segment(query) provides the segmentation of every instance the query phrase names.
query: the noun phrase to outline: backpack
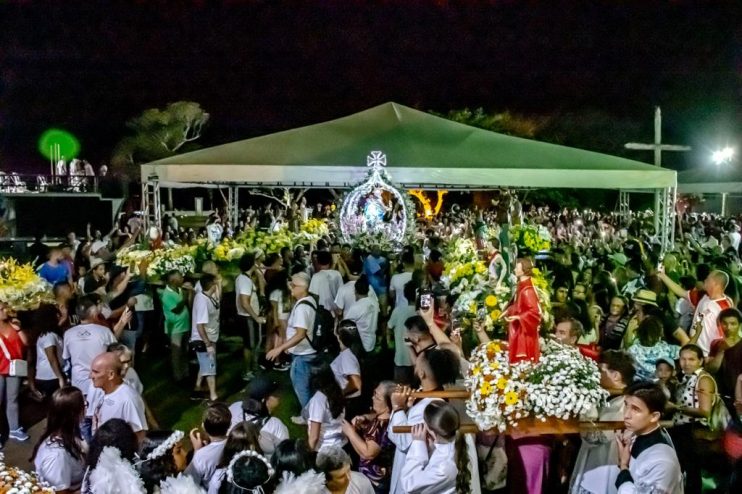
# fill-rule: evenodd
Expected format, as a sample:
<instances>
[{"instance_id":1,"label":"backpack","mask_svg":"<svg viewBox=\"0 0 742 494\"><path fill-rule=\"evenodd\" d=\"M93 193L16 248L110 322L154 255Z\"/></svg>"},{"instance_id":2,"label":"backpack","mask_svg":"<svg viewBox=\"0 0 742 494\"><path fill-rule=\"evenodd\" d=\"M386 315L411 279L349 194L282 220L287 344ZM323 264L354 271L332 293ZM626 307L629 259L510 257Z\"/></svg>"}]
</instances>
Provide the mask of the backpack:
<instances>
[{"instance_id":1,"label":"backpack","mask_svg":"<svg viewBox=\"0 0 742 494\"><path fill-rule=\"evenodd\" d=\"M307 332L306 337L312 348L320 354L326 352L331 354L335 354L339 353L339 344L334 334L335 322L333 315L327 309L320 305L316 298L313 297L315 305L306 300L299 301L298 305L307 305L311 307L315 310L315 315L314 324L311 333Z\"/></svg>"}]
</instances>

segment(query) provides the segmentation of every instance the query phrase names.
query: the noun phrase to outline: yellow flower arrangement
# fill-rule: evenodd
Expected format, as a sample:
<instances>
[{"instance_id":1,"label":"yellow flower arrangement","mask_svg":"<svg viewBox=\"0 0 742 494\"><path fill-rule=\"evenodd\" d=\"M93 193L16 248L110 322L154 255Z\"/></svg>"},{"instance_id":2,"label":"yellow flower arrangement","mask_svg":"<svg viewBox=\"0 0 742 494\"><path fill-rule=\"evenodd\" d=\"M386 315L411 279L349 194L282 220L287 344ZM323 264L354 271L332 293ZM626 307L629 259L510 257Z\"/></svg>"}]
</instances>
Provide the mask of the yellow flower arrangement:
<instances>
[{"instance_id":1,"label":"yellow flower arrangement","mask_svg":"<svg viewBox=\"0 0 742 494\"><path fill-rule=\"evenodd\" d=\"M8 305L12 310L28 310L37 308L42 303L53 303L54 299L51 285L38 275L31 264L20 264L13 258L0 259L0 301Z\"/></svg>"},{"instance_id":2,"label":"yellow flower arrangement","mask_svg":"<svg viewBox=\"0 0 742 494\"><path fill-rule=\"evenodd\" d=\"M499 378L496 385L499 390L504 390L506 387L508 383L507 379L504 378L504 377L500 377L502 378Z\"/></svg>"},{"instance_id":3,"label":"yellow flower arrangement","mask_svg":"<svg viewBox=\"0 0 742 494\"><path fill-rule=\"evenodd\" d=\"M497 304L498 300L496 296L492 295L488 295L485 299L485 304L489 307L495 307Z\"/></svg>"},{"instance_id":4,"label":"yellow flower arrangement","mask_svg":"<svg viewBox=\"0 0 742 494\"><path fill-rule=\"evenodd\" d=\"M494 321L498 320L501 317L502 313L500 310L496 309L490 312L490 318Z\"/></svg>"}]
</instances>

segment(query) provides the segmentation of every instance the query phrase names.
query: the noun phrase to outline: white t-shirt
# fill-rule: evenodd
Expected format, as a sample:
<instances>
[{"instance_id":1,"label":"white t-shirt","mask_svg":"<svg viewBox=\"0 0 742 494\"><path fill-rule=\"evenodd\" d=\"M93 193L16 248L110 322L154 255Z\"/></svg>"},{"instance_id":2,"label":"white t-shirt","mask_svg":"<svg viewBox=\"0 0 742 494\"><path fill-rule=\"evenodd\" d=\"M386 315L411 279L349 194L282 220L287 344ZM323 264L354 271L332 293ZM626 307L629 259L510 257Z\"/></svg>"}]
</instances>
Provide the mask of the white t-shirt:
<instances>
[{"instance_id":1,"label":"white t-shirt","mask_svg":"<svg viewBox=\"0 0 742 494\"><path fill-rule=\"evenodd\" d=\"M197 292L194 298L192 312L192 320L191 341L198 341L203 340L198 330L198 324L206 324L205 328L208 339L212 342L218 341L219 337L219 320L220 310L216 303L210 299L207 295L202 292Z\"/></svg>"},{"instance_id":2,"label":"white t-shirt","mask_svg":"<svg viewBox=\"0 0 742 494\"><path fill-rule=\"evenodd\" d=\"M320 423L320 433L317 451L329 446L337 446L342 447L348 442L342 431L342 425L344 418L344 412L334 419L331 415L328 400L324 393L317 391L307 404L307 415L308 427L310 422Z\"/></svg>"},{"instance_id":3,"label":"white t-shirt","mask_svg":"<svg viewBox=\"0 0 742 494\"><path fill-rule=\"evenodd\" d=\"M412 272L405 272L399 273L393 275L390 281L390 290L394 292L395 296L395 307L407 305L408 302L404 294L404 287L412 278Z\"/></svg>"},{"instance_id":4,"label":"white t-shirt","mask_svg":"<svg viewBox=\"0 0 742 494\"><path fill-rule=\"evenodd\" d=\"M108 239L109 238L105 237L103 239L94 241L91 246L90 253L94 255L98 253L103 248L107 247L108 243Z\"/></svg>"},{"instance_id":5,"label":"white t-shirt","mask_svg":"<svg viewBox=\"0 0 742 494\"><path fill-rule=\"evenodd\" d=\"M243 273L241 273L235 280L236 306L238 315L249 317L249 313L242 306L240 299L240 295L245 295L249 297L250 305L255 313L258 314L260 309L258 296L256 287L251 278Z\"/></svg>"},{"instance_id":6,"label":"white t-shirt","mask_svg":"<svg viewBox=\"0 0 742 494\"><path fill-rule=\"evenodd\" d=\"M711 342L724 337L723 332L717 322L718 316L721 311L727 308L734 307L733 302L726 296L712 301L706 294L699 302L695 312L691 326L691 336L695 336L695 326L702 319L701 333L697 341L697 345L703 350L704 356L708 356L710 350Z\"/></svg>"},{"instance_id":7,"label":"white t-shirt","mask_svg":"<svg viewBox=\"0 0 742 494\"><path fill-rule=\"evenodd\" d=\"M362 473L354 471L350 471L350 482L346 489L345 494L374 494L373 486L368 478ZM330 493L330 491L325 488L325 493Z\"/></svg>"},{"instance_id":8,"label":"white t-shirt","mask_svg":"<svg viewBox=\"0 0 742 494\"><path fill-rule=\"evenodd\" d=\"M279 419L275 417L269 417L262 425L260 431L259 443L265 456L269 456L274 452L278 444L282 441L289 438L289 431L285 424ZM261 423L262 419L250 414L243 412L242 401L238 401L230 405L229 409L232 415L230 427L230 431L238 424L244 421Z\"/></svg>"},{"instance_id":9,"label":"white t-shirt","mask_svg":"<svg viewBox=\"0 0 742 494\"><path fill-rule=\"evenodd\" d=\"M129 367L124 377L124 382L130 386L141 396L143 393L143 385L136 371L133 367Z\"/></svg>"},{"instance_id":10,"label":"white t-shirt","mask_svg":"<svg viewBox=\"0 0 742 494\"><path fill-rule=\"evenodd\" d=\"M342 277L338 271L330 269L317 272L312 276L309 288L309 292L317 295L320 304L330 312L334 312L334 301L339 290L343 283Z\"/></svg>"},{"instance_id":11,"label":"white t-shirt","mask_svg":"<svg viewBox=\"0 0 742 494\"><path fill-rule=\"evenodd\" d=\"M64 333L63 348L63 359L70 359L72 368L71 373L71 384L84 392L90 386L90 366L95 357L105 352L108 345L114 343L116 339L111 330L106 327L94 324L80 324L69 329Z\"/></svg>"},{"instance_id":12,"label":"white t-shirt","mask_svg":"<svg viewBox=\"0 0 742 494\"><path fill-rule=\"evenodd\" d=\"M56 490L69 490L74 491L80 488L84 475L86 466L84 461L75 459L71 454L66 451L60 442L54 441L48 438L40 445L34 460L34 467L41 481L48 483L50 487Z\"/></svg>"},{"instance_id":13,"label":"white t-shirt","mask_svg":"<svg viewBox=\"0 0 742 494\"><path fill-rule=\"evenodd\" d=\"M354 321L356 324L365 350L369 352L373 351L376 341L376 333L378 321L379 310L379 306L377 301L367 296L358 300L352 304L345 314L345 318Z\"/></svg>"},{"instance_id":14,"label":"white t-shirt","mask_svg":"<svg viewBox=\"0 0 742 494\"><path fill-rule=\"evenodd\" d=\"M215 470L210 479L207 491L208 494L218 494L220 488L223 481L226 481L226 468L220 468Z\"/></svg>"},{"instance_id":15,"label":"white t-shirt","mask_svg":"<svg viewBox=\"0 0 742 494\"><path fill-rule=\"evenodd\" d=\"M204 488L208 488L209 483L215 471L220 459L226 443L226 439L212 442L195 451L191 462L183 473L193 478L195 482Z\"/></svg>"},{"instance_id":16,"label":"white t-shirt","mask_svg":"<svg viewBox=\"0 0 742 494\"><path fill-rule=\"evenodd\" d=\"M55 333L50 331L40 336L37 341L36 348L37 355L36 368L36 374L35 378L38 380L54 380L58 379L54 373L46 354L45 349L54 347L58 363L61 370L63 359L62 339Z\"/></svg>"},{"instance_id":17,"label":"white t-shirt","mask_svg":"<svg viewBox=\"0 0 742 494\"><path fill-rule=\"evenodd\" d=\"M394 360L396 366L412 366L413 364L409 350L404 340L407 331L405 323L410 317L416 315L415 306L406 304L394 307L387 325L393 330L395 345L395 355Z\"/></svg>"},{"instance_id":18,"label":"white t-shirt","mask_svg":"<svg viewBox=\"0 0 742 494\"><path fill-rule=\"evenodd\" d=\"M346 315L349 309L356 301L355 294L355 280L351 280L346 283L339 289L334 302L337 309L343 310L343 319L347 319ZM378 301L378 297L374 291L370 288L368 297Z\"/></svg>"},{"instance_id":19,"label":"white t-shirt","mask_svg":"<svg viewBox=\"0 0 742 494\"><path fill-rule=\"evenodd\" d=\"M121 419L129 423L135 433L144 430L148 430L145 414L143 401L141 397L132 387L123 382L118 388L108 395L101 393L91 393L88 410L86 416L92 417L92 430L94 434L100 426L109 420L115 418Z\"/></svg>"},{"instance_id":20,"label":"white t-shirt","mask_svg":"<svg viewBox=\"0 0 742 494\"><path fill-rule=\"evenodd\" d=\"M134 308L136 312L154 311L154 301L152 295L149 293L141 293L136 295L135 294L136 303Z\"/></svg>"},{"instance_id":21,"label":"white t-shirt","mask_svg":"<svg viewBox=\"0 0 742 494\"><path fill-rule=\"evenodd\" d=\"M309 337L311 337L314 326L314 322L316 314L316 303L310 295L299 300L294 306L290 314L288 319L286 335L288 340L296 335L296 328L302 328L306 330ZM303 338L298 344L288 350L292 355L309 355L317 353L312 347L307 338ZM307 300L311 306L304 303L300 303Z\"/></svg>"},{"instance_id":22,"label":"white t-shirt","mask_svg":"<svg viewBox=\"0 0 742 494\"><path fill-rule=\"evenodd\" d=\"M269 298L270 302L275 302L277 306L279 319L282 321L287 321L289 317L289 312L285 310L283 292L277 289L270 293Z\"/></svg>"},{"instance_id":23,"label":"white t-shirt","mask_svg":"<svg viewBox=\"0 0 742 494\"><path fill-rule=\"evenodd\" d=\"M341 351L337 357L331 362L331 368L342 391L346 388L349 380L349 376L354 375L361 376L361 371L360 364L357 358L349 348L344 349L346 350ZM361 396L361 391L358 390L345 397L349 398L353 398Z\"/></svg>"}]
</instances>

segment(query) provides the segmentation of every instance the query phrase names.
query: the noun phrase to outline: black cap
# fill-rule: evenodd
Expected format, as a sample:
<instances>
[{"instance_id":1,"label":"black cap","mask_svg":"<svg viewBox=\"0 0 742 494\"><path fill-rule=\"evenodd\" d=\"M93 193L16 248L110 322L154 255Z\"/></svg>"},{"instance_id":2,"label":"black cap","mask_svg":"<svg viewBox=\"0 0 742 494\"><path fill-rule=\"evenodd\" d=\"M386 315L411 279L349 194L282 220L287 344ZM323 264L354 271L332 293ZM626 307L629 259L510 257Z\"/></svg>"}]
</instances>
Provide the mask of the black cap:
<instances>
[{"instance_id":1,"label":"black cap","mask_svg":"<svg viewBox=\"0 0 742 494\"><path fill-rule=\"evenodd\" d=\"M266 398L275 392L279 387L279 383L271 379L265 375L257 375L247 386L243 400L243 409L251 412L255 405L261 403Z\"/></svg>"}]
</instances>

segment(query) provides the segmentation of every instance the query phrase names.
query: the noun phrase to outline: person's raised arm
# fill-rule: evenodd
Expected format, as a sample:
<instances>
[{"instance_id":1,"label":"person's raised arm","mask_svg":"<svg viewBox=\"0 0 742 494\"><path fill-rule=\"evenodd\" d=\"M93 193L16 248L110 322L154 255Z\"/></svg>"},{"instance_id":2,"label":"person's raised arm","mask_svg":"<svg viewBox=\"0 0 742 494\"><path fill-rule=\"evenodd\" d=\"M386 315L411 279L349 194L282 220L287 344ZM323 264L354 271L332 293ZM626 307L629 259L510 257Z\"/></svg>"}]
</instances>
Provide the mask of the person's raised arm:
<instances>
[{"instance_id":1,"label":"person's raised arm","mask_svg":"<svg viewBox=\"0 0 742 494\"><path fill-rule=\"evenodd\" d=\"M665 286L677 296L681 298L688 298L689 292L669 278L665 272L662 266L657 271L657 275L660 280L665 284Z\"/></svg>"}]
</instances>

